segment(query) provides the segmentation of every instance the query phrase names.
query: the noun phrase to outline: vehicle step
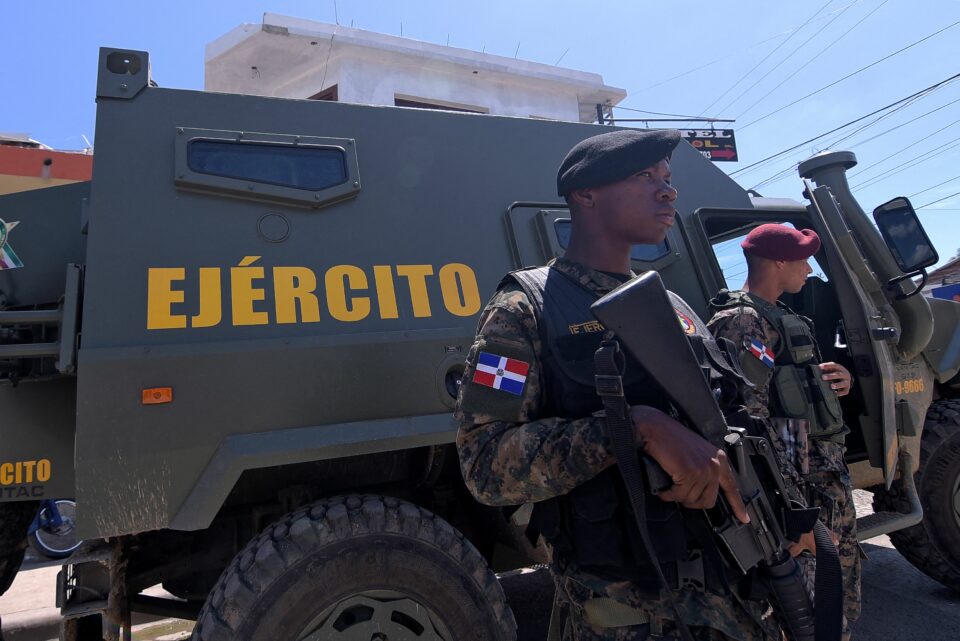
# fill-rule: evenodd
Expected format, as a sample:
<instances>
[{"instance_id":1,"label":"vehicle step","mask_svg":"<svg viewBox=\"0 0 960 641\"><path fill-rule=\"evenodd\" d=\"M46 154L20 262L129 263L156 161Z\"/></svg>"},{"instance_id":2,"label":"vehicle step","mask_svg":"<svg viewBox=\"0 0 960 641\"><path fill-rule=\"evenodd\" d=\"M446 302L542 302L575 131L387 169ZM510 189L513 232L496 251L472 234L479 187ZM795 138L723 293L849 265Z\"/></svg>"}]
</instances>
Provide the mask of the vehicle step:
<instances>
[{"instance_id":1,"label":"vehicle step","mask_svg":"<svg viewBox=\"0 0 960 641\"><path fill-rule=\"evenodd\" d=\"M857 518L857 525L858 540L862 542L872 538L914 525L916 521L915 515L888 511L882 511Z\"/></svg>"}]
</instances>

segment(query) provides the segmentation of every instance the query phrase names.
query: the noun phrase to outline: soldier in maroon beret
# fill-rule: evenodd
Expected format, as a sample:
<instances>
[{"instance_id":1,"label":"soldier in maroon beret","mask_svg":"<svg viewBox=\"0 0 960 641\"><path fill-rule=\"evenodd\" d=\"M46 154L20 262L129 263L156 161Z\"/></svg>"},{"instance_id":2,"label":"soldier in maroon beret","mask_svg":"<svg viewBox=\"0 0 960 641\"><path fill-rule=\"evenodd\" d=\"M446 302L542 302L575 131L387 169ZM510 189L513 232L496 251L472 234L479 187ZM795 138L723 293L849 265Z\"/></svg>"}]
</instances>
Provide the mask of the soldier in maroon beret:
<instances>
[{"instance_id":1,"label":"soldier in maroon beret","mask_svg":"<svg viewBox=\"0 0 960 641\"><path fill-rule=\"evenodd\" d=\"M782 224L763 224L751 231L741 243L748 267L747 279L740 291L722 290L710 304L716 312L708 325L714 335L727 338L740 347L740 360L744 372L756 387L743 393L750 413L770 419L771 439L783 460L800 473L795 480L808 505L821 507L821 518L838 543L844 584L844 638L849 639L849 624L860 615L860 568L855 515L849 471L844 460L844 438L848 430L843 422L838 398L851 392L852 376L844 366L834 362L823 362L810 319L798 315L777 300L782 294L800 292L812 270L807 260L820 250L820 237L811 229L798 230ZM805 555L799 558L811 593L815 560Z\"/></svg>"}]
</instances>

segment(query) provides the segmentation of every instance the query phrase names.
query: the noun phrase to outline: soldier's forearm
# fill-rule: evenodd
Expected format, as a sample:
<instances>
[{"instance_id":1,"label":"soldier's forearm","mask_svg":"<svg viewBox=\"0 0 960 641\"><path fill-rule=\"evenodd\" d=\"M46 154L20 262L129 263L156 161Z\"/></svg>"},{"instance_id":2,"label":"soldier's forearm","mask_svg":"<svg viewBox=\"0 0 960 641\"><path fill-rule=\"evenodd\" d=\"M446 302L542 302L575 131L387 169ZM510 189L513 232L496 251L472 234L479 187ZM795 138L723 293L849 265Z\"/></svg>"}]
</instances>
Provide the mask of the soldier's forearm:
<instances>
[{"instance_id":1,"label":"soldier's forearm","mask_svg":"<svg viewBox=\"0 0 960 641\"><path fill-rule=\"evenodd\" d=\"M588 417L574 420L548 418L523 424L496 422L461 428L457 440L462 471L468 488L480 502L490 505L514 505L545 500L566 493L592 478L615 462L603 418Z\"/></svg>"}]
</instances>

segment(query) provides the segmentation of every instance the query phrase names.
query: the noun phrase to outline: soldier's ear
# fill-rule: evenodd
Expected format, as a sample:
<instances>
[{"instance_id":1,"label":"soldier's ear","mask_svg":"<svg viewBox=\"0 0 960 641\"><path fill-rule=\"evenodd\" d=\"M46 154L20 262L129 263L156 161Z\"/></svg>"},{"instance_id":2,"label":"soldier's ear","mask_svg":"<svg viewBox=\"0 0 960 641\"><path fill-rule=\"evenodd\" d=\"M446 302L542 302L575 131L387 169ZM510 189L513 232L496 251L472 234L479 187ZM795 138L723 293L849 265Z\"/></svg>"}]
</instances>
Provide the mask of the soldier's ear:
<instances>
[{"instance_id":1,"label":"soldier's ear","mask_svg":"<svg viewBox=\"0 0 960 641\"><path fill-rule=\"evenodd\" d=\"M567 197L569 202L576 205L580 209L590 209L594 207L596 202L594 190L587 188L575 190L569 193Z\"/></svg>"}]
</instances>

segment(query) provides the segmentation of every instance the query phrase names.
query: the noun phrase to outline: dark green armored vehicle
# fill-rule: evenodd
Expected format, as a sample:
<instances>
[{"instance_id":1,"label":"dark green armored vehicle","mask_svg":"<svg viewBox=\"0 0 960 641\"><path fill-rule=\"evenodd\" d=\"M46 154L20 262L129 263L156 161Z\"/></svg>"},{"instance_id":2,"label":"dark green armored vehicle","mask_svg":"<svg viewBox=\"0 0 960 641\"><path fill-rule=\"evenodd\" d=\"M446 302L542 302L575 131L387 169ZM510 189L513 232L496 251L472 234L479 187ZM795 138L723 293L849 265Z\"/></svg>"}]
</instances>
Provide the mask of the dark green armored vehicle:
<instances>
[{"instance_id":1,"label":"dark green armored vehicle","mask_svg":"<svg viewBox=\"0 0 960 641\"><path fill-rule=\"evenodd\" d=\"M465 489L458 468L451 415L463 363L482 306L506 271L561 255L569 230L568 214L555 197L555 168L573 143L602 131L599 126L467 114L172 90L152 85L145 52L102 49L93 182L0 197L6 242L24 265L0 271L0 567L9 579L19 564L25 527L40 499L76 498L79 536L100 542L65 561L58 588L67 639L115 638L134 610L198 619L198 639L511 639L515 622L494 572L533 564L538 555L501 511L478 505ZM849 192L844 172L856 162L851 153L823 153L800 166L809 203L752 196L684 143L672 159L679 215L664 244L636 247L634 270L654 269L704 316L717 289L737 286L734 242L760 223L776 221L814 228L825 242L816 260L821 271L789 305L815 320L825 358L845 364L855 374L855 391L844 399L850 462L858 487L873 489L877 512L859 522L862 538L890 532L902 553L929 575L960 590L960 305L916 296L913 278L936 258L907 202L893 201L877 211L889 245ZM159 582L178 600L159 600L140 591Z\"/></svg>"}]
</instances>

